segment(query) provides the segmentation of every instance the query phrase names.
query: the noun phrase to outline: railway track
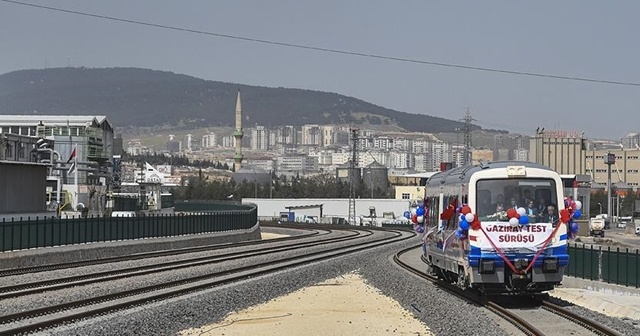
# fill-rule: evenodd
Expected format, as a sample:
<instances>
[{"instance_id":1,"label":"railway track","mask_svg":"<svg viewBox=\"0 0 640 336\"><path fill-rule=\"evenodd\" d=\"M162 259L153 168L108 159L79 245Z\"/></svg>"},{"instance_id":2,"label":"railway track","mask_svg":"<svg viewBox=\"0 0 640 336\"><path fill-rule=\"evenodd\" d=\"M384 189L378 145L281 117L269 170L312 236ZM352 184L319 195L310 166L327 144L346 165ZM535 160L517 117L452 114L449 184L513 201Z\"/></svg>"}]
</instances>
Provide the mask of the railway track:
<instances>
[{"instance_id":1,"label":"railway track","mask_svg":"<svg viewBox=\"0 0 640 336\"><path fill-rule=\"evenodd\" d=\"M364 250L412 238L416 235L409 232L393 230L372 241L358 242L348 246L344 246L323 251L306 253L301 255L277 259L220 272L216 272L204 275L119 292L31 310L0 316L0 335L11 335L49 328L59 324L144 304L153 301L179 296L213 287L294 267L298 267Z\"/></svg>"},{"instance_id":2,"label":"railway track","mask_svg":"<svg viewBox=\"0 0 640 336\"><path fill-rule=\"evenodd\" d=\"M121 279L129 277L146 275L160 272L164 272L246 258L273 253L283 252L312 247L325 244L341 242L368 237L374 233L363 229L364 234L354 230L349 230L350 234L343 236L326 238L305 242L297 242L254 249L250 251L237 251L210 256L200 257L141 266L131 267L52 279L0 287L0 300L56 290Z\"/></svg>"},{"instance_id":3,"label":"railway track","mask_svg":"<svg viewBox=\"0 0 640 336\"><path fill-rule=\"evenodd\" d=\"M130 255L82 261L53 264L13 269L4 269L0 270L0 277L34 273L63 269L126 261L138 260L142 259L159 257L216 250L238 247L259 245L306 238L318 235L327 235L331 233L331 230L310 230L309 228L295 227L299 230L306 230L311 232L300 235L282 237L266 240L258 240L235 243L219 244L186 248L140 253ZM281 226L279 227L294 228L289 226Z\"/></svg>"},{"instance_id":4,"label":"railway track","mask_svg":"<svg viewBox=\"0 0 640 336\"><path fill-rule=\"evenodd\" d=\"M488 299L472 291L466 291L452 284L442 282L438 278L419 269L402 260L403 255L422 246L418 245L399 251L394 257L394 261L403 268L421 278L429 281L464 299L485 307L510 323L527 335L537 336L550 335L565 335L569 334L578 336L585 335L622 336L619 332L590 320L584 318L570 311L545 300L535 299L533 305L529 304L518 303L513 307L513 303L500 303L493 299ZM533 301L529 298L529 303Z\"/></svg>"}]
</instances>

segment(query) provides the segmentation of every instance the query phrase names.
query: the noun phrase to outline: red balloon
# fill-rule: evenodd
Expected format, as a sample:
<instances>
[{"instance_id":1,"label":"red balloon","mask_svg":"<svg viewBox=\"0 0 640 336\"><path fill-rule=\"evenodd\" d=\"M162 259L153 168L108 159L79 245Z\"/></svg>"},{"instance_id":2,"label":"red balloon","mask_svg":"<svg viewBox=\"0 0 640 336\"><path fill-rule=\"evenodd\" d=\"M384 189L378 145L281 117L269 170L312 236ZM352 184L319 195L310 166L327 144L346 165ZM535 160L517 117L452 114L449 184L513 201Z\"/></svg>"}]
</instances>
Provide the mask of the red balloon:
<instances>
[{"instance_id":1,"label":"red balloon","mask_svg":"<svg viewBox=\"0 0 640 336\"><path fill-rule=\"evenodd\" d=\"M516 210L512 208L511 208L507 210L507 216L510 218L516 217L518 214Z\"/></svg>"},{"instance_id":2,"label":"red balloon","mask_svg":"<svg viewBox=\"0 0 640 336\"><path fill-rule=\"evenodd\" d=\"M479 230L481 228L481 224L479 220L475 219L477 220L474 220L471 224L471 228L474 230Z\"/></svg>"},{"instance_id":3,"label":"red balloon","mask_svg":"<svg viewBox=\"0 0 640 336\"><path fill-rule=\"evenodd\" d=\"M461 213L465 215L469 213L471 213L471 208L468 206L466 205L461 208Z\"/></svg>"},{"instance_id":4,"label":"red balloon","mask_svg":"<svg viewBox=\"0 0 640 336\"><path fill-rule=\"evenodd\" d=\"M415 213L413 216L412 214L412 219L413 223L418 223L417 218L418 217Z\"/></svg>"}]
</instances>

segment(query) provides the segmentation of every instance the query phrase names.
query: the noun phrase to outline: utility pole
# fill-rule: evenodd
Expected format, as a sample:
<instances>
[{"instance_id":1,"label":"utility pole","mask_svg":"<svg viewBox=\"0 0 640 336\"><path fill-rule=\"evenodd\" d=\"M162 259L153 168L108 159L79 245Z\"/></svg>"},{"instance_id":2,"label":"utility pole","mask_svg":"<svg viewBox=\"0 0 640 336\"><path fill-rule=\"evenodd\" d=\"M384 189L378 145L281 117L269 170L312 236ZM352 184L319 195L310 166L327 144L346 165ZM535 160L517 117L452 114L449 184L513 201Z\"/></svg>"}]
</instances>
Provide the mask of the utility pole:
<instances>
[{"instance_id":1,"label":"utility pole","mask_svg":"<svg viewBox=\"0 0 640 336\"><path fill-rule=\"evenodd\" d=\"M461 120L465 122L464 127L464 139L463 137L464 144L463 161L463 165L471 165L471 122L476 120L472 118L468 106L466 109L465 117Z\"/></svg>"},{"instance_id":2,"label":"utility pole","mask_svg":"<svg viewBox=\"0 0 640 336\"><path fill-rule=\"evenodd\" d=\"M612 221L612 208L611 187L612 189L611 182L611 165L615 164L615 154L609 153L605 156L605 165L606 163L608 167L607 190L607 220L608 218L610 224Z\"/></svg>"},{"instance_id":3,"label":"utility pole","mask_svg":"<svg viewBox=\"0 0 640 336\"><path fill-rule=\"evenodd\" d=\"M270 184L269 182L270 186L269 186L270 188L270 197L268 198L272 199L273 197L273 170L270 170Z\"/></svg>"},{"instance_id":4,"label":"utility pole","mask_svg":"<svg viewBox=\"0 0 640 336\"><path fill-rule=\"evenodd\" d=\"M358 135L359 129L355 128L351 128L350 132L352 136L352 155L349 170L349 209L348 220L350 225L355 225L356 211L356 206L355 201L356 195L356 186L354 182L356 177L355 170L357 166L358 152Z\"/></svg>"}]
</instances>

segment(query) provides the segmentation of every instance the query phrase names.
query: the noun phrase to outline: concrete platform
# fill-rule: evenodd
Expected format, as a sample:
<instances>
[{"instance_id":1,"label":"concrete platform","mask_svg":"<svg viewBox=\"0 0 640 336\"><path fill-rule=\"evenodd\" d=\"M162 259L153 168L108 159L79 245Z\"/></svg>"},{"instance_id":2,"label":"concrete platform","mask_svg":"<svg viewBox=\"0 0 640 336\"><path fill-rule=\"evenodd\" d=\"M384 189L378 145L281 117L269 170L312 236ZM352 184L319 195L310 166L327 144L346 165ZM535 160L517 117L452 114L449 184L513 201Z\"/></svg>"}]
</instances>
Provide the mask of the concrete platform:
<instances>
[{"instance_id":1,"label":"concrete platform","mask_svg":"<svg viewBox=\"0 0 640 336\"><path fill-rule=\"evenodd\" d=\"M233 243L252 240L261 240L260 226L257 222L252 228L245 230L239 230L213 233L157 238L151 238L71 245L41 248L0 253L0 269L10 269L37 266L60 263L91 260L165 250L172 250L200 246L228 243Z\"/></svg>"},{"instance_id":2,"label":"concrete platform","mask_svg":"<svg viewBox=\"0 0 640 336\"><path fill-rule=\"evenodd\" d=\"M610 316L640 320L640 289L627 287L623 286L565 276L563 279L562 286L549 292L550 295L603 314Z\"/></svg>"}]
</instances>

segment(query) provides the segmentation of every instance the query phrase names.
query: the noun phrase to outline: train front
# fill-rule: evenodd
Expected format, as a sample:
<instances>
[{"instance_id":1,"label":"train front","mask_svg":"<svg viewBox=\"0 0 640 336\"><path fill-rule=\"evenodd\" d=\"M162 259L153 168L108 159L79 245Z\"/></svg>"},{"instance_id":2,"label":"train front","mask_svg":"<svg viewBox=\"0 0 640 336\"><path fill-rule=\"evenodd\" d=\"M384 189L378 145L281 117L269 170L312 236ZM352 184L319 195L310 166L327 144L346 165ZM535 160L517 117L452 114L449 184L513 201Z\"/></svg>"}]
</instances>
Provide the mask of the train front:
<instances>
[{"instance_id":1,"label":"train front","mask_svg":"<svg viewBox=\"0 0 640 336\"><path fill-rule=\"evenodd\" d=\"M472 209L476 209L475 220L469 225L468 238L468 251L469 279L470 285L488 293L511 293L515 294L536 293L552 289L563 280L564 269L569 260L567 252L568 224L570 219L566 218L569 207L565 207L560 177L554 171L524 167L509 167L501 172L494 170L475 173L469 184L469 202ZM579 205L572 201L571 206L575 216L580 212L575 210Z\"/></svg>"}]
</instances>

